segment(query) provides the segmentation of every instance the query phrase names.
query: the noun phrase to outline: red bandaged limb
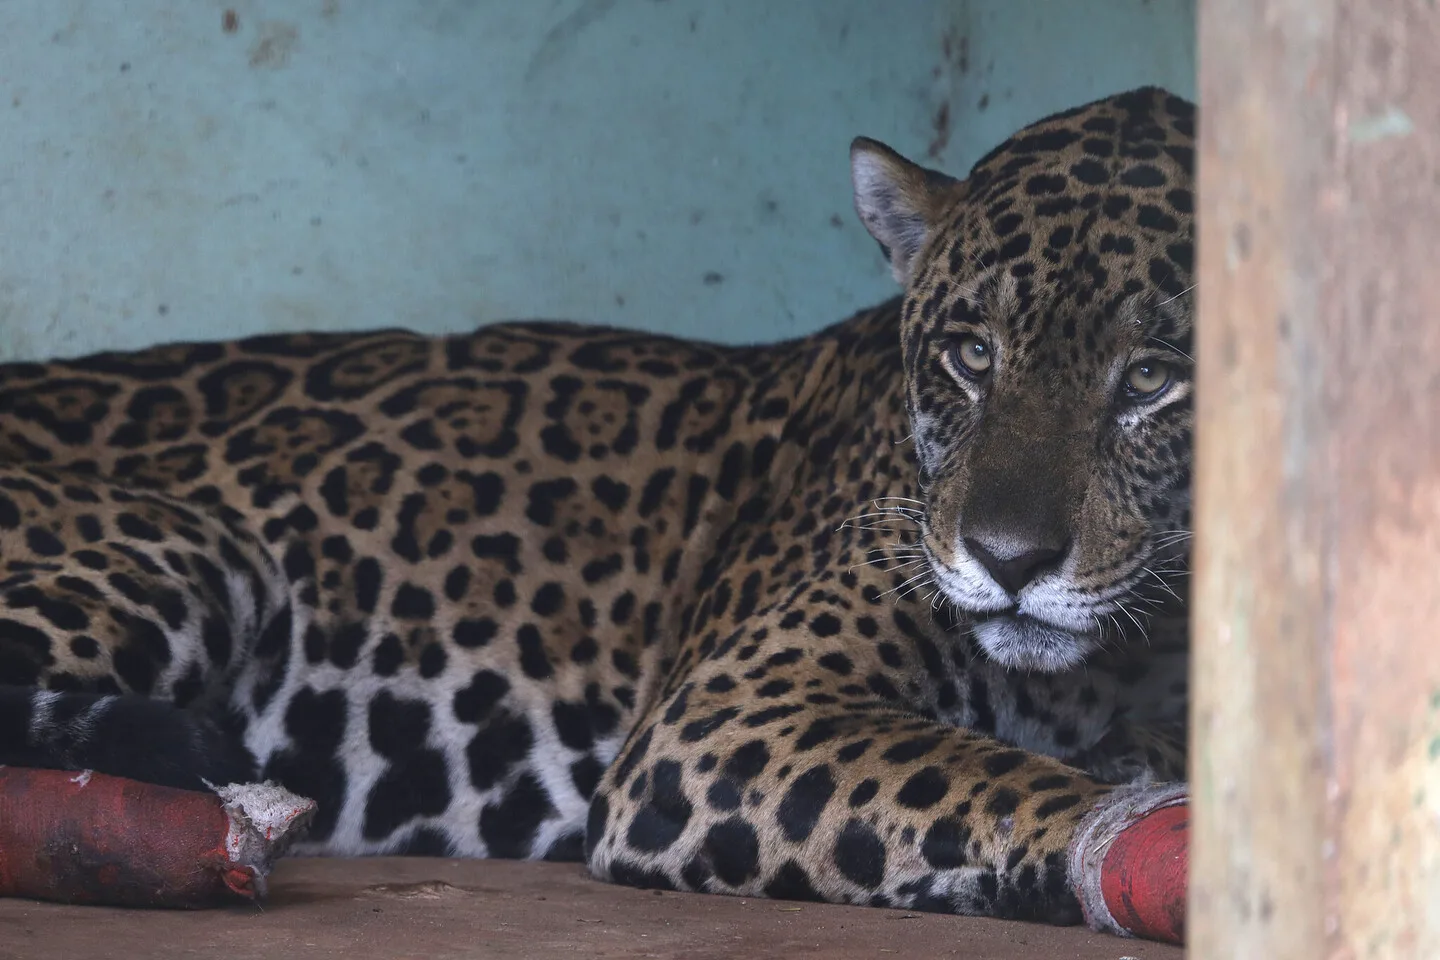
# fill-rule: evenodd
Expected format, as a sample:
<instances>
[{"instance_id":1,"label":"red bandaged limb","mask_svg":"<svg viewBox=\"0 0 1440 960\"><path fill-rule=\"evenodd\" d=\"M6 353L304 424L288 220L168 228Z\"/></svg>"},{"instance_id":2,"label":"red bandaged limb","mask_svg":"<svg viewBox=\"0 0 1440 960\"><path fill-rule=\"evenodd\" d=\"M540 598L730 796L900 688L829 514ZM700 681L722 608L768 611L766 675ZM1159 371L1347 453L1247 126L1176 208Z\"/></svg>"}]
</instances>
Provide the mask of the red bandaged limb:
<instances>
[{"instance_id":1,"label":"red bandaged limb","mask_svg":"<svg viewBox=\"0 0 1440 960\"><path fill-rule=\"evenodd\" d=\"M143 907L195 908L264 897L266 877L273 863L307 827L316 805L271 784L230 785L209 793L165 787L88 772L0 767L0 895L85 904Z\"/></svg>"},{"instance_id":2,"label":"red bandaged limb","mask_svg":"<svg viewBox=\"0 0 1440 960\"><path fill-rule=\"evenodd\" d=\"M1178 944L1184 943L1188 858L1188 795L1183 784L1118 788L1084 819L1071 845L1070 876L1088 923L1095 930Z\"/></svg>"}]
</instances>

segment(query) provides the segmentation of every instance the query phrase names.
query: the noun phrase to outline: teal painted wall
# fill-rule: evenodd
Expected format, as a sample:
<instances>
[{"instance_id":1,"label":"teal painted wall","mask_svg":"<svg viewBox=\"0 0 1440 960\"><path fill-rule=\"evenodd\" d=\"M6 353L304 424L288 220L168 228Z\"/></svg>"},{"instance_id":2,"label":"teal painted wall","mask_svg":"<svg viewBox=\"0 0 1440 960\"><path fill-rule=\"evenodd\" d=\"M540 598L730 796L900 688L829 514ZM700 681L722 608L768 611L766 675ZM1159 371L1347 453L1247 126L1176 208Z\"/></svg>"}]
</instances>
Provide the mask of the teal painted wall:
<instances>
[{"instance_id":1,"label":"teal painted wall","mask_svg":"<svg viewBox=\"0 0 1440 960\"><path fill-rule=\"evenodd\" d=\"M269 331L404 326L430 331L462 330L496 319L536 316L584 319L740 343L806 333L890 293L889 278L850 209L847 150L852 135L872 135L929 164L958 172L1023 122L1094 97L1149 81L1194 94L1193 0L141 0L7 0L0 16L0 358L30 358Z\"/></svg>"}]
</instances>

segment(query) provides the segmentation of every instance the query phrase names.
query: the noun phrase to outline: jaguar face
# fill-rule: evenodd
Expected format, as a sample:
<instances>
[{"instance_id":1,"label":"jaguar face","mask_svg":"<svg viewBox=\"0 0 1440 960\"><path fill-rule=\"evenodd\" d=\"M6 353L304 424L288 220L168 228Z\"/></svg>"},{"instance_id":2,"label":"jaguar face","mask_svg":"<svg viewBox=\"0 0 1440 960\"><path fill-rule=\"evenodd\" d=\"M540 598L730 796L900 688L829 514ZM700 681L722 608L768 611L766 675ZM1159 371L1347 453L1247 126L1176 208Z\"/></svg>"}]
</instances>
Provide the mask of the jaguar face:
<instances>
[{"instance_id":1,"label":"jaguar face","mask_svg":"<svg viewBox=\"0 0 1440 960\"><path fill-rule=\"evenodd\" d=\"M905 288L902 328L908 406L925 502L920 542L936 586L969 623L980 647L996 662L1018 669L1053 672L1073 668L1097 649L1148 635L1158 619L1182 612L1188 549L1192 416L1192 323L1191 106L1157 91L1137 91L1107 111L1085 108L1026 128L980 161L963 182L920 167L874 141L857 140L851 152L857 209Z\"/></svg>"}]
</instances>

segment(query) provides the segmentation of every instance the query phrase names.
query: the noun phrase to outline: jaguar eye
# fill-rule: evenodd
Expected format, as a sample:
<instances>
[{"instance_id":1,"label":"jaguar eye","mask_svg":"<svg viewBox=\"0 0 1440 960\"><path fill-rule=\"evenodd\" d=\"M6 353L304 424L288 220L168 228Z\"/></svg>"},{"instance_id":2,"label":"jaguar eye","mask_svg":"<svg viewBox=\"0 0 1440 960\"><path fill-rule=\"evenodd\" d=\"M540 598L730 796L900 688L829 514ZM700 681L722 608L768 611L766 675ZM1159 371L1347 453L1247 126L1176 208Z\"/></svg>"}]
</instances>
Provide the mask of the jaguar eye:
<instances>
[{"instance_id":1,"label":"jaguar eye","mask_svg":"<svg viewBox=\"0 0 1440 960\"><path fill-rule=\"evenodd\" d=\"M972 335L963 335L950 346L948 351L951 367L955 372L972 380L978 380L988 373L992 365L992 353L990 347L979 337Z\"/></svg>"},{"instance_id":2,"label":"jaguar eye","mask_svg":"<svg viewBox=\"0 0 1440 960\"><path fill-rule=\"evenodd\" d=\"M1143 361L1133 364L1127 368L1124 378L1124 388L1128 398L1134 401L1147 401L1155 399L1166 391L1173 381L1173 370L1168 364L1158 361Z\"/></svg>"}]
</instances>

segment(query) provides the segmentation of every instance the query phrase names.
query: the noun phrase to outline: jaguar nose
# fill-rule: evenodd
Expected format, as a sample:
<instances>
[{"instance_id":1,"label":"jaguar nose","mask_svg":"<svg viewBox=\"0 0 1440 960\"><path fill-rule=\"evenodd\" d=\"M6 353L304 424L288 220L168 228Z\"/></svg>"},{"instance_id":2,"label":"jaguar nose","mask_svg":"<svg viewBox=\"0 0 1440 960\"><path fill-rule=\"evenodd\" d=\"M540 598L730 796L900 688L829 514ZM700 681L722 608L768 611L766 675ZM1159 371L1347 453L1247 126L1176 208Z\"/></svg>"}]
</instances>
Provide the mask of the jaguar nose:
<instances>
[{"instance_id":1,"label":"jaguar nose","mask_svg":"<svg viewBox=\"0 0 1440 960\"><path fill-rule=\"evenodd\" d=\"M1056 565L1064 554L1064 550L1050 547L1039 547L1004 556L997 544L987 545L978 539L967 537L962 540L969 554L983 566L996 583L1012 595L1017 594L1027 585L1048 569Z\"/></svg>"}]
</instances>

